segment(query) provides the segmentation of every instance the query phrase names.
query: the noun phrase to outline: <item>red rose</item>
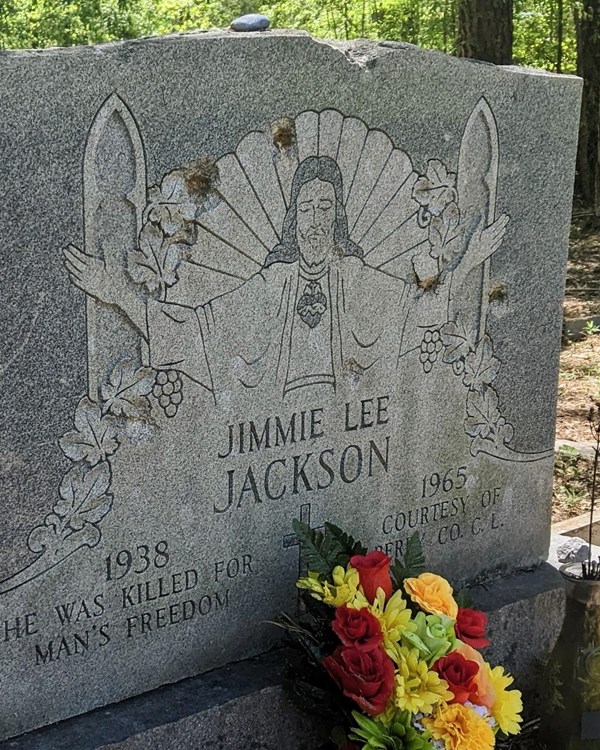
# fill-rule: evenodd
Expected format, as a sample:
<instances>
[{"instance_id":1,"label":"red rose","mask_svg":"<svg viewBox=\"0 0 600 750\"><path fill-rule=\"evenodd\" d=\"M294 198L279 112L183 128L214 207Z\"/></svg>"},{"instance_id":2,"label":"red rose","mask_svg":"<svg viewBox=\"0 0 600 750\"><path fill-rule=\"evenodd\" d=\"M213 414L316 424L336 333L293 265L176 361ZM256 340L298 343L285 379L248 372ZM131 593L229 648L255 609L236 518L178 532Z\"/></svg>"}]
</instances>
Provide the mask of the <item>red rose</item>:
<instances>
[{"instance_id":1,"label":"red rose","mask_svg":"<svg viewBox=\"0 0 600 750\"><path fill-rule=\"evenodd\" d=\"M488 621L488 617L484 612L466 608L459 608L455 625L455 632L457 637L465 643L476 649L481 649L487 647L490 642L485 636Z\"/></svg>"},{"instance_id":2,"label":"red rose","mask_svg":"<svg viewBox=\"0 0 600 750\"><path fill-rule=\"evenodd\" d=\"M344 605L337 608L335 618L332 624L332 628L344 646L353 647L363 652L370 651L379 646L382 641L382 633L380 624L377 618L365 609L353 609Z\"/></svg>"},{"instance_id":3,"label":"red rose","mask_svg":"<svg viewBox=\"0 0 600 750\"><path fill-rule=\"evenodd\" d=\"M443 679L448 683L449 689L454 695L454 699L449 702L463 704L477 693L478 688L476 678L479 671L479 666L476 662L466 659L462 654L455 652L450 652L448 655L441 658L435 662L432 668Z\"/></svg>"},{"instance_id":4,"label":"red rose","mask_svg":"<svg viewBox=\"0 0 600 750\"><path fill-rule=\"evenodd\" d=\"M383 712L393 690L395 672L393 663L381 647L365 652L353 647L339 646L331 656L325 658L322 663L324 667L330 675L341 688L345 696L354 700L365 713L375 716Z\"/></svg>"},{"instance_id":5,"label":"red rose","mask_svg":"<svg viewBox=\"0 0 600 750\"><path fill-rule=\"evenodd\" d=\"M377 588L382 588L385 594L386 599L390 597L392 592L392 582L390 577L389 568L392 559L380 551L374 551L366 555L356 555L350 558L350 565L358 571L360 584L367 599L371 603L376 599Z\"/></svg>"}]
</instances>

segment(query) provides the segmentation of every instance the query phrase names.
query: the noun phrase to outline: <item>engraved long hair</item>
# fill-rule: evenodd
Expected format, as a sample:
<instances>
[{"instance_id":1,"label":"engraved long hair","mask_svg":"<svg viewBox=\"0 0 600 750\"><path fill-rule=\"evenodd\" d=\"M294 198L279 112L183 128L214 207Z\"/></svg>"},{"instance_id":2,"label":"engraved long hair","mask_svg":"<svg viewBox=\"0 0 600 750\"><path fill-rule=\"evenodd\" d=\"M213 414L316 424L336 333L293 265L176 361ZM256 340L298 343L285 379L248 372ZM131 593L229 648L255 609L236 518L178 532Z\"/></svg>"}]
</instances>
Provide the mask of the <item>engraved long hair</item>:
<instances>
[{"instance_id":1,"label":"engraved long hair","mask_svg":"<svg viewBox=\"0 0 600 750\"><path fill-rule=\"evenodd\" d=\"M302 161L295 172L292 183L290 205L283 222L281 242L266 256L265 267L277 262L291 263L299 260L300 254L297 236L297 204L300 191L303 185L316 179L330 183L333 187L335 194L334 242L344 255L362 257L363 253L362 249L349 239L348 232L347 218L343 202L342 176L338 164L328 156L311 156Z\"/></svg>"}]
</instances>

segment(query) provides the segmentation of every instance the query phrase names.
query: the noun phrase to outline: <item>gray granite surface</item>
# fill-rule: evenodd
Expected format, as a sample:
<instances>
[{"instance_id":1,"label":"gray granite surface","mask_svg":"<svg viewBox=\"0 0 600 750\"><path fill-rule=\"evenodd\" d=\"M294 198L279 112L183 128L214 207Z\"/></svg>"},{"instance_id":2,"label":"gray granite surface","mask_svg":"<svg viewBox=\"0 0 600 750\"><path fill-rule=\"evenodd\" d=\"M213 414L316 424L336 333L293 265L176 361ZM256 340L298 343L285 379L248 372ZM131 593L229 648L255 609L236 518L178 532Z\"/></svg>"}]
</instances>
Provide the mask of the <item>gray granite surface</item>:
<instances>
[{"instance_id":1,"label":"gray granite surface","mask_svg":"<svg viewBox=\"0 0 600 750\"><path fill-rule=\"evenodd\" d=\"M317 527L329 519L395 556L415 529L421 533L430 566L457 581L538 564L548 552L557 371L580 87L576 78L465 62L399 43L331 44L298 32L197 33L84 48L4 53L0 56L1 233L0 270L0 478L2 513L0 532L0 738L6 738L264 651L278 638L270 619L295 605L299 550L290 525L297 516Z\"/></svg>"}]
</instances>

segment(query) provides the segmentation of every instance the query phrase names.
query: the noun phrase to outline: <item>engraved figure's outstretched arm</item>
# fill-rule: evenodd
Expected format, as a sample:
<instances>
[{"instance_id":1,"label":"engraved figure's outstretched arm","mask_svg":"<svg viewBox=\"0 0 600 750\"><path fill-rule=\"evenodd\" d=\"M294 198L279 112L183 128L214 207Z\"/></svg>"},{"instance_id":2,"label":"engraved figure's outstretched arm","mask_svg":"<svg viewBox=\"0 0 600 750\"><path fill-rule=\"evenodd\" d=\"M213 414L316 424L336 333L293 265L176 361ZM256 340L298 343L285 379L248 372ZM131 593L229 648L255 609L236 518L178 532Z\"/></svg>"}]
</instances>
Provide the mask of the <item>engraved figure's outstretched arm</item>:
<instances>
[{"instance_id":1,"label":"engraved figure's outstretched arm","mask_svg":"<svg viewBox=\"0 0 600 750\"><path fill-rule=\"evenodd\" d=\"M89 255L71 244L63 249L64 262L71 281L74 285L90 296L106 304L118 307L130 320L136 327L144 338L148 339L146 311L146 305L127 284L124 279L116 278L107 271L105 263L102 259Z\"/></svg>"},{"instance_id":2,"label":"engraved figure's outstretched arm","mask_svg":"<svg viewBox=\"0 0 600 750\"><path fill-rule=\"evenodd\" d=\"M452 275L452 282L453 294L457 293L468 275L473 269L482 264L496 252L502 244L510 218L507 214L503 214L490 225L481 230L477 230L470 239L465 253Z\"/></svg>"}]
</instances>

